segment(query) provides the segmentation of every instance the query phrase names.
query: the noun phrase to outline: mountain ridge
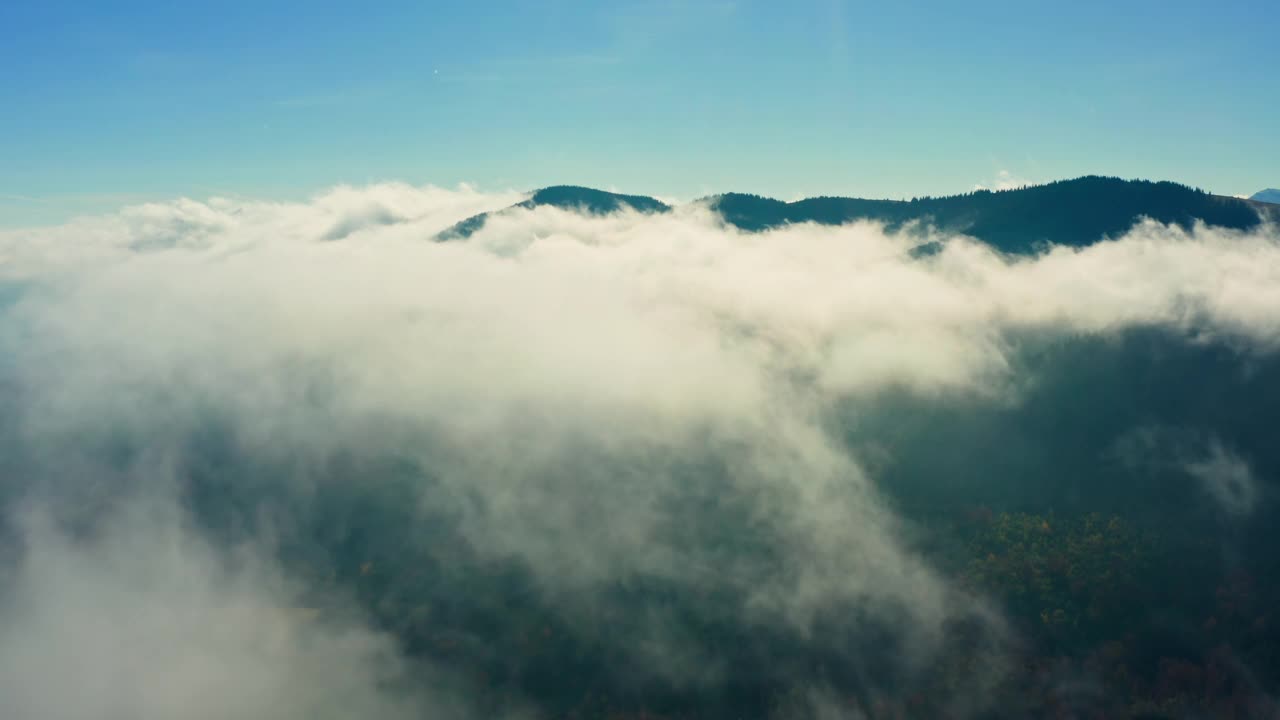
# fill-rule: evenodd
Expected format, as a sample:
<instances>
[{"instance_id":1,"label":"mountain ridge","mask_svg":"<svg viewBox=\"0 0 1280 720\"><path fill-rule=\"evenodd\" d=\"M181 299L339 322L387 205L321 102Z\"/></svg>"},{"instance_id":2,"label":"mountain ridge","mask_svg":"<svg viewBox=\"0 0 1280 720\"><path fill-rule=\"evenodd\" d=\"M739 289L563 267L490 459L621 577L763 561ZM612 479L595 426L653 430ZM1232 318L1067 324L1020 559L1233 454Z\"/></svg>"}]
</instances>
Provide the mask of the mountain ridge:
<instances>
[{"instance_id":1,"label":"mountain ridge","mask_svg":"<svg viewBox=\"0 0 1280 720\"><path fill-rule=\"evenodd\" d=\"M760 232L792 224L809 223L832 226L861 221L881 222L892 231L925 227L973 236L1004 252L1028 255L1047 245L1084 246L1125 233L1144 217L1189 229L1197 223L1240 230L1252 229L1267 220L1280 219L1280 209L1260 201L1226 197L1169 181L1127 180L1113 177L1087 176L1001 191L980 190L958 195L898 200L819 196L789 202L753 194L732 192L695 199L717 213L726 224L747 232ZM547 206L596 215L628 210L644 213L666 213L673 207L653 197L621 194L578 186L562 185L541 189L522 202L505 209L470 217L435 236L440 241L464 239L480 230L490 217L518 210Z\"/></svg>"}]
</instances>

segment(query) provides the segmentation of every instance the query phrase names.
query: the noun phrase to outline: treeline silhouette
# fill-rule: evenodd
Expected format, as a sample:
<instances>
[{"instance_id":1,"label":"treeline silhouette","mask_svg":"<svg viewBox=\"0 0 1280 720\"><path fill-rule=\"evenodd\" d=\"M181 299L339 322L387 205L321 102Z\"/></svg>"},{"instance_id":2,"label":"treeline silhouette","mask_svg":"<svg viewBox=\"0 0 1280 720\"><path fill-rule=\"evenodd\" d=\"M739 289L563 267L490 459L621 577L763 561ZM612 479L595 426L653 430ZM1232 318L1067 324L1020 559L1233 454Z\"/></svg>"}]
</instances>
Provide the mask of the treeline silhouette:
<instances>
[{"instance_id":1,"label":"treeline silhouette","mask_svg":"<svg viewBox=\"0 0 1280 720\"><path fill-rule=\"evenodd\" d=\"M710 200L728 223L747 231L762 231L789 224L810 222L825 225L839 225L862 220L883 222L891 229L900 229L912 223L976 237L1008 253L1029 253L1046 244L1082 246L1129 231L1142 217L1190 229L1198 220L1209 225L1235 229L1251 229L1261 222L1259 211L1245 201L1218 196L1177 183L1092 176L1002 191L981 190L948 197L920 197L906 201L819 197L788 203L755 195L727 194Z\"/></svg>"}]
</instances>

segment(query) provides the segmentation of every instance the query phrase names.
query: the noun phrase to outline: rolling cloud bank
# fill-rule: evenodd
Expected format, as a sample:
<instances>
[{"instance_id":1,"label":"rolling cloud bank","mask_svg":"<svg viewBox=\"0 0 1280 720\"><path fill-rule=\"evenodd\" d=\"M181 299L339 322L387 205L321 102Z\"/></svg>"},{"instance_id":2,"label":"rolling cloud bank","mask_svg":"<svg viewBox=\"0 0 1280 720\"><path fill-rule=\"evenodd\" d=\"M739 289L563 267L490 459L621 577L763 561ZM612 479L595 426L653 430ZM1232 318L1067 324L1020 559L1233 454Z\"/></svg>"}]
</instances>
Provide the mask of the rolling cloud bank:
<instances>
[{"instance_id":1,"label":"rolling cloud bank","mask_svg":"<svg viewBox=\"0 0 1280 720\"><path fill-rule=\"evenodd\" d=\"M0 692L10 718L689 717L1075 717L1098 711L1185 717L1274 711L1280 640L1266 600L1276 589L1274 480L1280 476L1280 235L1271 224L1247 231L1141 223L1122 237L1013 258L967 236L866 224L741 232L699 203L656 214L586 215L546 206L495 213L468 239L430 240L457 221L519 202L521 196L381 184L338 189L299 204L222 199L143 205L53 228L0 232Z\"/></svg>"}]
</instances>

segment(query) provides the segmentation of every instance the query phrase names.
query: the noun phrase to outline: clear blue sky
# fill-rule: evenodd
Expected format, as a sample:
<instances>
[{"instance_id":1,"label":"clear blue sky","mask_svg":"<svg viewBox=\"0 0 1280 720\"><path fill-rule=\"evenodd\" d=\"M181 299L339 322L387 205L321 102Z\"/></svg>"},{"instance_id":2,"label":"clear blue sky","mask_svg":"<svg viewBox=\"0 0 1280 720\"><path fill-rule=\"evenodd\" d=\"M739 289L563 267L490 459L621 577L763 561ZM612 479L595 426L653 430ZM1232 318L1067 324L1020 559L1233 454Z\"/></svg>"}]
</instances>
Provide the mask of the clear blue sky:
<instances>
[{"instance_id":1,"label":"clear blue sky","mask_svg":"<svg viewBox=\"0 0 1280 720\"><path fill-rule=\"evenodd\" d=\"M105 210L138 199L230 193L293 198L334 183L393 179L451 185L464 180L495 190L571 182L681 198L731 189L785 197L817 193L886 197L962 192L1000 177L1040 181L1091 173L1178 180L1229 195L1280 185L1280 13L1274 0L999 2L652 0L607 3L570 0L459 2L115 1L9 0L0 4L0 225L53 221L71 214Z\"/></svg>"}]
</instances>

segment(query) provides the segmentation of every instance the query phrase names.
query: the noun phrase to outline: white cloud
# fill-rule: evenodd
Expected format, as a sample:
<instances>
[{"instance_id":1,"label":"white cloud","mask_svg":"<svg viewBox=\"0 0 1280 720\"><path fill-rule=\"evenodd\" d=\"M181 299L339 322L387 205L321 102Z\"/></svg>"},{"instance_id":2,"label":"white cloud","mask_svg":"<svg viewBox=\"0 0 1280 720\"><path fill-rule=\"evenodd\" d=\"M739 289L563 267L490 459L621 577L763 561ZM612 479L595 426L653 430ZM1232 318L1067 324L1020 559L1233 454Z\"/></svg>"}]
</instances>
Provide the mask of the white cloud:
<instances>
[{"instance_id":1,"label":"white cloud","mask_svg":"<svg viewBox=\"0 0 1280 720\"><path fill-rule=\"evenodd\" d=\"M913 552L859 460L832 437L824 421L834 399L867 398L892 387L922 394L1011 396L1010 344L1022 333L1102 334L1145 325L1164 326L1191 339L1223 338L1253 352L1272 353L1280 342L1280 246L1272 228L1249 234L1144 224L1120 240L1012 260L964 237L945 238L942 252L916 261L908 253L919 240L866 224L835 228L800 225L753 236L726 227L702 207L683 207L670 214L589 218L548 207L494 216L469 242L431 243L434 233L475 212L506 206L519 196L391 185L336 189L300 204L214 199L145 205L51 229L0 233L1 274L20 288L0 319L6 377L25 388L21 433L55 486L78 456L96 473L90 446L114 437L138 438L159 457L177 456L208 413L231 418L236 448L303 469L343 449L407 458L440 482L426 498L449 506L477 553L526 561L545 591L568 603L628 572L663 578L684 587L724 586L746 596L744 614L808 632L824 611L853 604L874 616L903 619L910 645L926 657L947 621L983 613ZM25 568L17 577L32 606L2 630L24 637L24 649L56 637L38 606L67 604L87 592L121 593L122 602L74 615L107 646L116 639L129 605L175 606L169 580L158 574L124 587L94 568L113 563L54 543L52 566L69 568L56 582ZM711 494L764 532L783 562L733 558L686 538L707 530L685 511L705 477ZM136 665L136 685L186 683L180 664ZM671 627L660 627L662 653L684 649ZM160 717L172 709L162 697L133 715ZM187 572L219 578L217 564L199 558ZM233 636L189 638L191 648L239 641ZM253 641L260 627L253 619L231 631ZM43 710L56 700L30 693L27 706ZM69 661L50 647L49 666ZM367 668L360 648L350 662Z\"/></svg>"},{"instance_id":2,"label":"white cloud","mask_svg":"<svg viewBox=\"0 0 1280 720\"><path fill-rule=\"evenodd\" d=\"M1002 169L998 171L994 180L974 185L974 190L993 190L998 191L1015 189L1034 184L1032 181L1026 179L1016 175L1010 171Z\"/></svg>"},{"instance_id":3,"label":"white cloud","mask_svg":"<svg viewBox=\"0 0 1280 720\"><path fill-rule=\"evenodd\" d=\"M0 688L5 716L17 720L83 720L106 717L207 720L258 717L289 719L371 717L412 719L428 709L439 717L462 717L462 704L445 689L430 697L422 693L432 683L429 669L413 669L428 683L404 690L405 664L390 637L305 605L300 590L249 549L229 552L214 547L180 525L167 506L144 499L134 499L125 513L108 520L91 539L71 536L38 512L24 514L20 537L25 554L5 579L6 589L0 597Z\"/></svg>"}]
</instances>

